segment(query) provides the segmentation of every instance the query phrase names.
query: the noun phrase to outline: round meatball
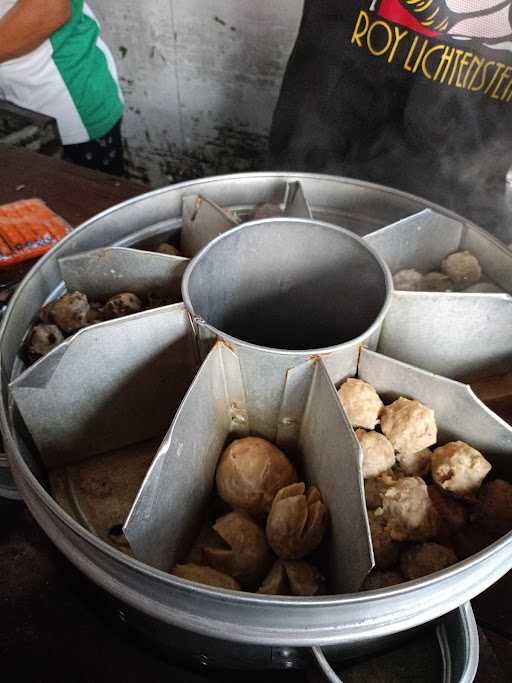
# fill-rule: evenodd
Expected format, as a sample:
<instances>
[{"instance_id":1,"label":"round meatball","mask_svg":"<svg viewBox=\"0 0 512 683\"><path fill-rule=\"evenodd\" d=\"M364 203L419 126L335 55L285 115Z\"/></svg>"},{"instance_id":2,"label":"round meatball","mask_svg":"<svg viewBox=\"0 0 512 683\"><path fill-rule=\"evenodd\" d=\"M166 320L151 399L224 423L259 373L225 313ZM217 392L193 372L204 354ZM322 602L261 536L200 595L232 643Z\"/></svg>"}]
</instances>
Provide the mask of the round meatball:
<instances>
[{"instance_id":1,"label":"round meatball","mask_svg":"<svg viewBox=\"0 0 512 683\"><path fill-rule=\"evenodd\" d=\"M381 429L397 451L402 454L414 454L434 444L437 439L437 427L433 410L425 406L419 401L401 397L384 408L381 414Z\"/></svg>"},{"instance_id":2,"label":"round meatball","mask_svg":"<svg viewBox=\"0 0 512 683\"><path fill-rule=\"evenodd\" d=\"M395 289L405 291L417 291L421 290L421 286L423 275L419 272L413 269L405 269L397 272L393 275L393 282Z\"/></svg>"},{"instance_id":3,"label":"round meatball","mask_svg":"<svg viewBox=\"0 0 512 683\"><path fill-rule=\"evenodd\" d=\"M475 521L485 529L497 537L507 533L512 530L512 484L506 481L499 479L484 483L479 492L478 501L478 506Z\"/></svg>"},{"instance_id":4,"label":"round meatball","mask_svg":"<svg viewBox=\"0 0 512 683\"><path fill-rule=\"evenodd\" d=\"M328 512L322 501L319 490L314 486L305 491L305 484L301 482L281 489L275 496L266 524L266 533L268 541L273 550L279 558L287 560L297 560L306 556L319 546L325 533L328 521Z\"/></svg>"},{"instance_id":5,"label":"round meatball","mask_svg":"<svg viewBox=\"0 0 512 683\"><path fill-rule=\"evenodd\" d=\"M367 429L374 429L379 420L379 416L383 407L383 403L374 388L363 380L348 378L341 386L338 392L339 397L346 414L352 426Z\"/></svg>"},{"instance_id":6,"label":"round meatball","mask_svg":"<svg viewBox=\"0 0 512 683\"><path fill-rule=\"evenodd\" d=\"M367 432L362 429L357 429L355 433L357 438L361 445L363 456L363 464L362 466L364 479L376 477L392 467L395 463L395 456L394 449L392 445L385 436L374 431Z\"/></svg>"},{"instance_id":7,"label":"round meatball","mask_svg":"<svg viewBox=\"0 0 512 683\"><path fill-rule=\"evenodd\" d=\"M425 448L420 451L413 453L406 454L398 453L396 459L401 471L408 476L416 476L425 477L430 473L432 452L429 448Z\"/></svg>"},{"instance_id":8,"label":"round meatball","mask_svg":"<svg viewBox=\"0 0 512 683\"><path fill-rule=\"evenodd\" d=\"M458 289L463 289L475 284L479 281L482 275L481 267L477 258L467 250L465 251L457 252L450 255L443 260L441 264L441 269L453 282Z\"/></svg>"},{"instance_id":9,"label":"round meatball","mask_svg":"<svg viewBox=\"0 0 512 683\"><path fill-rule=\"evenodd\" d=\"M267 514L270 510L274 497L279 490L297 481L297 474L295 469L284 453L272 444L264 439L257 437L247 437L233 441L225 450L220 459L216 474L216 485L220 497L232 507L244 510L254 515Z\"/></svg>"},{"instance_id":10,"label":"round meatball","mask_svg":"<svg viewBox=\"0 0 512 683\"><path fill-rule=\"evenodd\" d=\"M435 543L430 542L414 546L404 551L401 556L400 561L400 567L403 574L407 579L411 580L416 579L446 568L457 562L457 557L451 548Z\"/></svg>"},{"instance_id":11,"label":"round meatball","mask_svg":"<svg viewBox=\"0 0 512 683\"><path fill-rule=\"evenodd\" d=\"M156 252L161 254L173 256L181 256L180 251L174 246L168 243L161 243L156 247Z\"/></svg>"},{"instance_id":12,"label":"round meatball","mask_svg":"<svg viewBox=\"0 0 512 683\"><path fill-rule=\"evenodd\" d=\"M404 578L400 572L396 571L389 571L373 570L365 580L361 588L363 591L380 589L390 587L404 582Z\"/></svg>"},{"instance_id":13,"label":"round meatball","mask_svg":"<svg viewBox=\"0 0 512 683\"><path fill-rule=\"evenodd\" d=\"M45 355L63 341L64 337L61 331L56 325L48 324L40 324L33 327L27 346L27 353L29 361L33 362Z\"/></svg>"},{"instance_id":14,"label":"round meatball","mask_svg":"<svg viewBox=\"0 0 512 683\"><path fill-rule=\"evenodd\" d=\"M263 531L245 512L231 512L218 519L213 526L213 529L220 538L219 547L215 545L203 547L203 556L204 562L217 570L235 578L243 585L257 585L266 574L272 562L272 556Z\"/></svg>"},{"instance_id":15,"label":"round meatball","mask_svg":"<svg viewBox=\"0 0 512 683\"><path fill-rule=\"evenodd\" d=\"M460 441L455 441L438 448L433 453L431 466L432 476L435 483L444 490L456 496L463 497L471 497L480 487L484 479L491 469L491 465L481 453L464 442Z\"/></svg>"},{"instance_id":16,"label":"round meatball","mask_svg":"<svg viewBox=\"0 0 512 683\"><path fill-rule=\"evenodd\" d=\"M138 296L132 293L124 292L115 295L109 298L102 310L102 312L106 319L113 319L122 317L142 311L143 308L142 303Z\"/></svg>"},{"instance_id":17,"label":"round meatball","mask_svg":"<svg viewBox=\"0 0 512 683\"><path fill-rule=\"evenodd\" d=\"M66 294L52 304L50 310L50 315L52 322L60 328L65 333L73 333L89 324L87 317L89 312L90 307L86 295L80 292L76 291L75 292Z\"/></svg>"},{"instance_id":18,"label":"round meatball","mask_svg":"<svg viewBox=\"0 0 512 683\"><path fill-rule=\"evenodd\" d=\"M206 566L190 563L188 564L176 565L170 573L175 576L214 587L235 590L241 590L240 585L235 579L228 575Z\"/></svg>"},{"instance_id":19,"label":"round meatball","mask_svg":"<svg viewBox=\"0 0 512 683\"><path fill-rule=\"evenodd\" d=\"M401 544L392 538L386 526L386 520L382 514L370 513L368 517L370 526L370 530L375 561L375 566L379 569L388 569L397 563L401 549Z\"/></svg>"},{"instance_id":20,"label":"round meatball","mask_svg":"<svg viewBox=\"0 0 512 683\"><path fill-rule=\"evenodd\" d=\"M436 514L430 499L426 483L420 477L407 477L397 480L393 485L388 487L383 496L382 507L383 513L386 520L386 528L395 541L415 540L420 541L434 537L436 532Z\"/></svg>"},{"instance_id":21,"label":"round meatball","mask_svg":"<svg viewBox=\"0 0 512 683\"><path fill-rule=\"evenodd\" d=\"M428 490L430 499L437 513L438 519L437 537L443 539L451 537L451 535L462 529L466 524L468 520L468 515L467 508L458 501L442 492L436 485L429 485Z\"/></svg>"},{"instance_id":22,"label":"round meatball","mask_svg":"<svg viewBox=\"0 0 512 683\"><path fill-rule=\"evenodd\" d=\"M382 500L385 490L398 479L394 470L388 470L377 477L364 480L365 499L367 509L374 510L382 506Z\"/></svg>"},{"instance_id":23,"label":"round meatball","mask_svg":"<svg viewBox=\"0 0 512 683\"><path fill-rule=\"evenodd\" d=\"M447 275L443 273L433 271L424 275L421 281L421 290L425 291L440 292L451 291L453 288L453 283Z\"/></svg>"},{"instance_id":24,"label":"round meatball","mask_svg":"<svg viewBox=\"0 0 512 683\"><path fill-rule=\"evenodd\" d=\"M324 580L317 568L307 562L299 561L286 561L278 560L274 564L271 570L263 582L258 592L262 594L275 595L285 595L308 596L316 595L320 593L323 586Z\"/></svg>"}]
</instances>

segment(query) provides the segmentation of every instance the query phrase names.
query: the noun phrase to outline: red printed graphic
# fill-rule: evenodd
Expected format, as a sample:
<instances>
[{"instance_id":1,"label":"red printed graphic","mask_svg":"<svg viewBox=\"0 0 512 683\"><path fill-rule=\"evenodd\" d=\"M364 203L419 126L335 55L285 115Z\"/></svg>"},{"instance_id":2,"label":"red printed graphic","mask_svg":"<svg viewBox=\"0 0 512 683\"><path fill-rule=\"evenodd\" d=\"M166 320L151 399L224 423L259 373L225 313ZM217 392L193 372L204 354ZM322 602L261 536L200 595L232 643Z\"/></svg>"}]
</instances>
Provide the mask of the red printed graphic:
<instances>
[{"instance_id":1,"label":"red printed graphic","mask_svg":"<svg viewBox=\"0 0 512 683\"><path fill-rule=\"evenodd\" d=\"M416 33L431 37L438 37L443 34L460 39L476 39L491 47L512 50L512 34L511 13L512 1L502 0L381 0L377 12L383 18L410 29Z\"/></svg>"}]
</instances>

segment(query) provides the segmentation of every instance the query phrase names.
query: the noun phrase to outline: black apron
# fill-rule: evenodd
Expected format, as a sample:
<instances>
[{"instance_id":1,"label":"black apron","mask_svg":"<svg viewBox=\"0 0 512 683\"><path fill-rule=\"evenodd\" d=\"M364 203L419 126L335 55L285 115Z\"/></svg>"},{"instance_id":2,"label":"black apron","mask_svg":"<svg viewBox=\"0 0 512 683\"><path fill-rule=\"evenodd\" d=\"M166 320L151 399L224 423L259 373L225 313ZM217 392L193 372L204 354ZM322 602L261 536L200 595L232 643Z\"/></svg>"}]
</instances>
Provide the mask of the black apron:
<instances>
[{"instance_id":1,"label":"black apron","mask_svg":"<svg viewBox=\"0 0 512 683\"><path fill-rule=\"evenodd\" d=\"M273 169L330 173L360 178L396 187L438 202L483 222L488 211L496 211L496 188L503 194L505 175L512 161L512 31L510 21L511 2L492 0L305 0L300 31L287 67L273 121L270 139L270 164Z\"/></svg>"}]
</instances>

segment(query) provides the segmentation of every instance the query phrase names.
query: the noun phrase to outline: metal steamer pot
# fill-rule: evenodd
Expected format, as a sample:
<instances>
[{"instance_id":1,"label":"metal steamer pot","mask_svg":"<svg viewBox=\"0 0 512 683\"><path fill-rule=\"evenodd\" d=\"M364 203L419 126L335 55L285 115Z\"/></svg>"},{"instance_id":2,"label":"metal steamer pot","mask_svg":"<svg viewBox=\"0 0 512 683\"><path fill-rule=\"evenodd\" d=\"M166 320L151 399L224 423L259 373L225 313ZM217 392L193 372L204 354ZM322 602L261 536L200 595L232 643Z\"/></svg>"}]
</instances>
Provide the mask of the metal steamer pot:
<instances>
[{"instance_id":1,"label":"metal steamer pot","mask_svg":"<svg viewBox=\"0 0 512 683\"><path fill-rule=\"evenodd\" d=\"M502 364L510 354L501 329L512 323L512 255L488 234L449 211L404 193L354 180L305 174L289 175L264 173L227 176L184 183L147 194L106 211L75 230L35 266L14 294L0 329L2 383L1 428L16 486L40 525L62 552L88 577L107 592L120 618L159 644L206 664L247 668L286 668L305 665L305 649L313 648L322 665L321 647L328 646L330 658L353 656L388 644L391 638L456 610L489 586L512 567L512 533L449 569L393 588L355 593L356 580L371 566L372 554L361 496L360 451L335 397L334 384L357 372L386 394L408 393L422 400L422 387L437 396L442 432L450 436L450 420L457 435L492 454L493 463L511 479L512 430L479 401L459 378ZM174 503L157 488L173 479L180 443L191 434L191 416L198 417L204 430L214 424L215 411L202 410L210 387L224 385L219 400L226 426L211 439L200 435L197 450L209 478L215 465L212 449L228 434L252 431L302 446L306 471L313 472L321 435L306 439L304 425L315 423L313 394L336 422L339 437L352 457L345 492L359 510L352 531L340 523L340 540L354 539L358 559L353 565L341 556L333 562L341 586L354 586L335 595L310 598L272 597L210 588L173 577L164 570L179 551L179 532L171 543L159 527ZM96 453L160 433L177 413L138 494L124 529L136 557L121 553L82 525L50 495L46 472L63 460L72 464L89 455L92 442ZM85 328L26 371L18 353L38 308L64 288L101 288L115 272L118 285L140 276L178 283L186 268L182 303ZM389 271L404 267L433 268L424 260L442 257L458 248L472 249L503 294L429 294L392 292ZM231 269L248 254L265 256L272 268L259 264L252 274L270 287L261 295L271 311L277 294L292 296L290 326L313 316L313 330L326 324L321 342L277 340L272 336L252 336L254 320L259 331L268 323L254 293L247 287L236 308L228 309L236 289ZM258 221L238 227L223 215L218 228L211 213L207 222L198 221L201 201L228 208L244 218L260 203L281 204L284 218ZM122 401L90 438L85 433L87 405L98 400L97 382L116 388L112 401ZM373 289L355 297L357 312L344 331L327 328L336 306L335 291L364 288L369 281ZM157 256L143 250L162 236L177 236L182 229L182 218L187 219L186 252L193 260ZM157 384L168 402L164 411L152 411L150 383L166 371L177 381ZM120 382L121 373L134 366L148 370L148 390ZM470 331L488 326L490 309L499 340L476 343ZM172 343L185 360L178 374L175 360L166 365L164 350ZM193 527L194 505L183 498L178 518ZM441 353L442 337L461 339L465 330L468 338L455 349ZM472 680L476 663L468 657L459 680ZM312 230L322 246L312 252L306 237ZM346 258L342 279L332 266L337 258ZM416 323L424 310L430 337ZM276 264L283 269L282 278L271 281ZM144 354L154 352L156 375ZM278 235L281 247L272 252L272 237ZM330 277L324 291L321 276L327 269ZM100 373L90 373L91 362L99 363ZM254 311L238 328L244 310ZM364 276L349 268L354 259ZM268 321L270 333L275 326L276 315ZM217 288L224 288L219 310ZM178 475L183 489L188 476ZM147 434L148 421L156 431Z\"/></svg>"}]
</instances>

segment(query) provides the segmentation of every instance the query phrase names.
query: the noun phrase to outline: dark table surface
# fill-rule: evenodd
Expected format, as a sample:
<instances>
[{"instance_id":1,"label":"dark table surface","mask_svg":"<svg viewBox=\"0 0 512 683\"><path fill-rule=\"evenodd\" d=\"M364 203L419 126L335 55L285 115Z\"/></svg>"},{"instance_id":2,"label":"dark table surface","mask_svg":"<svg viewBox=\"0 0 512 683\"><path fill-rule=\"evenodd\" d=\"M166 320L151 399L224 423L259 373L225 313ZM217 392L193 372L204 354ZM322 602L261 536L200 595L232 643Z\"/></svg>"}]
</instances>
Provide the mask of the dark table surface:
<instances>
[{"instance_id":1,"label":"dark table surface","mask_svg":"<svg viewBox=\"0 0 512 683\"><path fill-rule=\"evenodd\" d=\"M125 683L140 681L198 683L205 680L286 682L319 681L314 674L289 673L239 674L191 672L180 663L167 661L109 619L101 607L101 598L57 551L37 525L22 502L0 503L0 680L6 683L108 683L121 680ZM146 191L146 187L130 181L114 178L25 150L0 146L0 203L31 197L40 197L73 225L77 225L104 209ZM472 602L479 623L481 654L477 683L504 683L512 680L512 572ZM385 662L377 658L374 663L351 673L350 680L392 683ZM410 678L400 680L419 680L411 670Z\"/></svg>"}]
</instances>

